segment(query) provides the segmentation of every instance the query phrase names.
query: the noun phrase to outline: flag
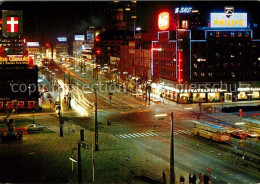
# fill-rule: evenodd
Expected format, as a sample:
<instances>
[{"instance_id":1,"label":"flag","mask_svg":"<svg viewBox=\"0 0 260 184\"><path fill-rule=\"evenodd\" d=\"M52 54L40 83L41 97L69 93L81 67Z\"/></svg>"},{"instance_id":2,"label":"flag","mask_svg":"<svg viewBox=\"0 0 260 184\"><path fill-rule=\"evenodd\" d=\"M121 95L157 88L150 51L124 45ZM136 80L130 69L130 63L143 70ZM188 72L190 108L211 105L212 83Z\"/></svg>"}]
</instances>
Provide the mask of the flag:
<instances>
[{"instance_id":1,"label":"flag","mask_svg":"<svg viewBox=\"0 0 260 184\"><path fill-rule=\"evenodd\" d=\"M2 22L3 20L2 29L3 36L11 37L22 36L23 34L23 11L17 10L2 10Z\"/></svg>"}]
</instances>

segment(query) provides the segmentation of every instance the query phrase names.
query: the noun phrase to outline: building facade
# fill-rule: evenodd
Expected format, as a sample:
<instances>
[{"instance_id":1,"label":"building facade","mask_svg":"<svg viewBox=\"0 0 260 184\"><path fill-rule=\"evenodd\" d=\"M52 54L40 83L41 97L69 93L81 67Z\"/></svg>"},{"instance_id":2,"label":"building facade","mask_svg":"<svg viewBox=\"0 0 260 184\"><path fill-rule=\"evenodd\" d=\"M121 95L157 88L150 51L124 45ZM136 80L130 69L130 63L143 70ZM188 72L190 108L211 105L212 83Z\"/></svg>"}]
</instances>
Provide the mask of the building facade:
<instances>
[{"instance_id":1,"label":"building facade","mask_svg":"<svg viewBox=\"0 0 260 184\"><path fill-rule=\"evenodd\" d=\"M177 19L173 24L177 23L176 29L165 29L158 31L157 40L152 41L152 64L154 81L158 82L153 84L154 92L181 103L204 102L210 102L231 101L260 99L259 94L260 89L257 84L260 78L259 74L260 60L260 39L255 39L253 31L259 31L254 29L253 24L247 23L247 12L234 13L230 18L224 12L210 12L210 22L204 27L196 27L190 25L191 21L188 18L197 16L190 16L194 12L182 10L185 14L181 19ZM171 24L170 19L170 13L168 13L169 18L164 24ZM183 18L187 16L187 20ZM174 17L180 17L179 15Z\"/></svg>"}]
</instances>

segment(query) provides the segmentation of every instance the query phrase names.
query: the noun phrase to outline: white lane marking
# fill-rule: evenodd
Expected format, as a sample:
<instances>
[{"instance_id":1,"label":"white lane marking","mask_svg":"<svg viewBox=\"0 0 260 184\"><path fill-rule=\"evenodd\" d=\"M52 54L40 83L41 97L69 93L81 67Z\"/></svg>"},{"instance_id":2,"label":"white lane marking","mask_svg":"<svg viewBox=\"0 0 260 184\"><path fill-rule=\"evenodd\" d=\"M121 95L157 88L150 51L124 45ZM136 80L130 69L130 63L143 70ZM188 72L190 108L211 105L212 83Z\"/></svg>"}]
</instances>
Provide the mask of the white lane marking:
<instances>
[{"instance_id":1,"label":"white lane marking","mask_svg":"<svg viewBox=\"0 0 260 184\"><path fill-rule=\"evenodd\" d=\"M223 173L228 173L225 171L223 171Z\"/></svg>"}]
</instances>

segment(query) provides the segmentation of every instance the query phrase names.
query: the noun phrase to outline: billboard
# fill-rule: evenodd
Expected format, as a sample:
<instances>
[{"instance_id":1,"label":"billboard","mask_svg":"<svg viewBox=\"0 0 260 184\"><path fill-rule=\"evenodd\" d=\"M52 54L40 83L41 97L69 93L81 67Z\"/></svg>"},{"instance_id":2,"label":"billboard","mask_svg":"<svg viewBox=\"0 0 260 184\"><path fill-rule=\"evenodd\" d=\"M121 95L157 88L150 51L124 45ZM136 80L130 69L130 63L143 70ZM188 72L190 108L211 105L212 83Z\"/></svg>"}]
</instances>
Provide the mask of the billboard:
<instances>
[{"instance_id":1,"label":"billboard","mask_svg":"<svg viewBox=\"0 0 260 184\"><path fill-rule=\"evenodd\" d=\"M39 47L39 42L27 42L27 47Z\"/></svg>"},{"instance_id":2,"label":"billboard","mask_svg":"<svg viewBox=\"0 0 260 184\"><path fill-rule=\"evenodd\" d=\"M167 30L169 28L170 16L168 12L163 12L159 14L158 19L158 26L159 30Z\"/></svg>"},{"instance_id":3,"label":"billboard","mask_svg":"<svg viewBox=\"0 0 260 184\"><path fill-rule=\"evenodd\" d=\"M211 13L210 16L210 27L213 28L247 28L247 13L234 13L230 14L224 13Z\"/></svg>"},{"instance_id":4,"label":"billboard","mask_svg":"<svg viewBox=\"0 0 260 184\"><path fill-rule=\"evenodd\" d=\"M67 38L65 37L57 37L58 42L67 42Z\"/></svg>"},{"instance_id":5,"label":"billboard","mask_svg":"<svg viewBox=\"0 0 260 184\"><path fill-rule=\"evenodd\" d=\"M2 27L3 36L22 36L23 32L23 11L19 11L15 10L14 11L10 10L2 10L2 17L3 29Z\"/></svg>"},{"instance_id":6,"label":"billboard","mask_svg":"<svg viewBox=\"0 0 260 184\"><path fill-rule=\"evenodd\" d=\"M77 41L84 41L85 39L85 35L74 35L74 40Z\"/></svg>"}]
</instances>

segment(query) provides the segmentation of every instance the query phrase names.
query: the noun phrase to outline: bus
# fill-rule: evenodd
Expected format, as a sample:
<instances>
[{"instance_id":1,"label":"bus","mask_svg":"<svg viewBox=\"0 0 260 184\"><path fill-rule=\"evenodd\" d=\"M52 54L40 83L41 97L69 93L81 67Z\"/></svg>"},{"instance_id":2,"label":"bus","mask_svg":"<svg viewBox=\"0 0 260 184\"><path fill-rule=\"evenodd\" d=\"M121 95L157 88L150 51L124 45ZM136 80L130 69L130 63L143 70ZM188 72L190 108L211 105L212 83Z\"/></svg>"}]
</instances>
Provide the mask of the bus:
<instances>
[{"instance_id":1,"label":"bus","mask_svg":"<svg viewBox=\"0 0 260 184\"><path fill-rule=\"evenodd\" d=\"M196 121L192 121L194 122L193 133L196 135L212 140L220 142L227 142L231 140L231 138L230 134L226 133L226 128L216 125L209 123L200 122Z\"/></svg>"},{"instance_id":2,"label":"bus","mask_svg":"<svg viewBox=\"0 0 260 184\"><path fill-rule=\"evenodd\" d=\"M245 125L243 126L245 130L254 132L258 135L255 137L260 137L260 120L250 119L246 118L242 120L245 121Z\"/></svg>"}]
</instances>

